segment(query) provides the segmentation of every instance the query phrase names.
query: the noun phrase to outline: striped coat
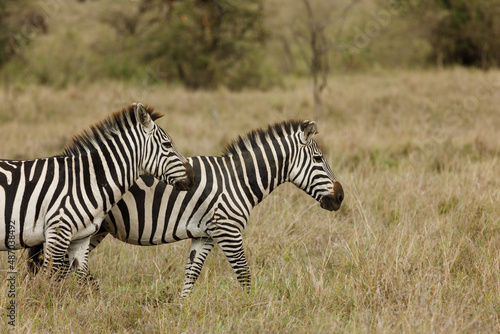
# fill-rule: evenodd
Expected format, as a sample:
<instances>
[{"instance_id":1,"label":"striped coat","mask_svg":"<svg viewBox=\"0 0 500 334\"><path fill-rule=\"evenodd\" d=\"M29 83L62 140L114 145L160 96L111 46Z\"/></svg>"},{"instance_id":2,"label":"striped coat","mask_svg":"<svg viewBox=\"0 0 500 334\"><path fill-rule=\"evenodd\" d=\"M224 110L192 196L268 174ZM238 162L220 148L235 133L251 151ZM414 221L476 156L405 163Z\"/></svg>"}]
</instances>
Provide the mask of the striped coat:
<instances>
[{"instance_id":1,"label":"striped coat","mask_svg":"<svg viewBox=\"0 0 500 334\"><path fill-rule=\"evenodd\" d=\"M97 234L91 239L91 250L108 234L128 243L145 246L168 243L191 238L191 248L188 255L181 297L187 297L202 269L205 259L213 247L217 243L225 254L235 272L240 283L246 288L250 285L250 277L243 247L242 232L245 228L252 209L277 187L286 182L291 182L317 200L323 208L330 211L339 209L343 198L343 189L330 168L320 148L312 138L316 133L316 123L308 121L287 121L271 125L267 128L255 130L231 143L220 157L197 156L188 159L196 175L195 185L188 192L181 192L151 177L143 176L136 182L109 213Z\"/></svg>"},{"instance_id":2,"label":"striped coat","mask_svg":"<svg viewBox=\"0 0 500 334\"><path fill-rule=\"evenodd\" d=\"M0 250L10 250L34 246L46 242L44 265L45 271L51 263L52 272L57 271L67 253L80 276L85 276L87 271L88 248L91 235L98 231L104 218L110 209L119 201L124 193L141 174L150 174L177 185L179 189L189 189L193 182L192 168L177 150L168 134L153 121L160 116L150 108L137 103L114 114L73 139L61 156L22 161L0 160L0 246Z\"/></svg>"}]
</instances>

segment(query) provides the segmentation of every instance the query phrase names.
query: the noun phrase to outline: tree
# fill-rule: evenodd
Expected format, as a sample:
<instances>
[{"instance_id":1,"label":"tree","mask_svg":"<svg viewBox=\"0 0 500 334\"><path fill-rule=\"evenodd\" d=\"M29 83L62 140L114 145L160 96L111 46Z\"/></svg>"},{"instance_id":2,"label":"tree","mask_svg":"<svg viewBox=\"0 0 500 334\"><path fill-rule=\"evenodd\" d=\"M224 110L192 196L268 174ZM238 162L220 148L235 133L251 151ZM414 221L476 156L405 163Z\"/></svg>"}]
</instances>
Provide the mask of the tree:
<instances>
[{"instance_id":1,"label":"tree","mask_svg":"<svg viewBox=\"0 0 500 334\"><path fill-rule=\"evenodd\" d=\"M500 56L500 3L496 0L399 0L401 7L405 9L404 14L409 18L417 21L421 27L420 34L428 41L432 48L432 60L439 66L455 64L478 67L485 69L494 66L498 66L498 60Z\"/></svg>"},{"instance_id":2,"label":"tree","mask_svg":"<svg viewBox=\"0 0 500 334\"><path fill-rule=\"evenodd\" d=\"M139 3L137 15L114 15L119 23L113 25L133 39L137 49L137 43L141 43L141 61L156 68L160 68L165 79L172 81L178 80L191 89L214 88L222 84L231 89L239 89L245 86L258 86L259 66L262 55L261 51L265 43L267 35L263 24L263 0L202 0L186 1L164 0L143 0Z\"/></svg>"},{"instance_id":3,"label":"tree","mask_svg":"<svg viewBox=\"0 0 500 334\"><path fill-rule=\"evenodd\" d=\"M322 94L327 85L328 76L330 72L329 59L331 51L339 50L339 40L347 15L359 0L353 0L341 11L340 15L333 19L331 17L334 11L335 7L331 5L320 10L315 10L311 4L310 0L302 0L305 8L305 17L296 18L290 26L295 43L299 46L300 52L303 59L308 66L309 74L313 82L314 115L315 119L319 120L323 113L323 105ZM328 34L328 29L334 20L337 24L337 28L335 34Z\"/></svg>"},{"instance_id":4,"label":"tree","mask_svg":"<svg viewBox=\"0 0 500 334\"><path fill-rule=\"evenodd\" d=\"M26 46L39 34L44 34L48 32L48 26L45 14L42 9L35 5L24 0L5 0L0 3L0 69L15 59L19 59L23 60L22 56ZM3 77L9 84L9 75L4 74Z\"/></svg>"}]
</instances>

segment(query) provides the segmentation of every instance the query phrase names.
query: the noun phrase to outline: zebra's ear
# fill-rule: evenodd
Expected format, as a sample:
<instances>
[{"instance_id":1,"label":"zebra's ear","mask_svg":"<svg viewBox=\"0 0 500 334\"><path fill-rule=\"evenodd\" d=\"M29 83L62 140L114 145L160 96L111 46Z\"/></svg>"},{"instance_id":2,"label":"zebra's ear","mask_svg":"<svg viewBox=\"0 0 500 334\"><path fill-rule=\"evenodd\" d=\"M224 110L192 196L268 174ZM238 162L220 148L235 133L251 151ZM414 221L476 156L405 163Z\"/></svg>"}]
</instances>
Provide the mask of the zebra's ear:
<instances>
[{"instance_id":1,"label":"zebra's ear","mask_svg":"<svg viewBox=\"0 0 500 334\"><path fill-rule=\"evenodd\" d=\"M135 112L137 117L142 125L145 127L146 131L150 130L152 129L154 125L150 115L144 106L140 103L134 103L135 107Z\"/></svg>"},{"instance_id":2,"label":"zebra's ear","mask_svg":"<svg viewBox=\"0 0 500 334\"><path fill-rule=\"evenodd\" d=\"M304 128L304 132L303 133L305 142L309 142L312 138L317 132L317 126L315 122L313 121L305 121L303 124Z\"/></svg>"}]
</instances>

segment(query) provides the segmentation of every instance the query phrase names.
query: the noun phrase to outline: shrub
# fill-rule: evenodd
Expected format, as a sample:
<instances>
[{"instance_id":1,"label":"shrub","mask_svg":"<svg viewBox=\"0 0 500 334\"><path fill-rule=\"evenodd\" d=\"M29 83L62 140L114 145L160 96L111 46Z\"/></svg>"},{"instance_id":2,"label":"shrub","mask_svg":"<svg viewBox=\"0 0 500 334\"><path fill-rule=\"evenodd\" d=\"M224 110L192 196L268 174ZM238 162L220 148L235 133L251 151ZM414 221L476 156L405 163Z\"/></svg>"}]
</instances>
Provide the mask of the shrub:
<instances>
[{"instance_id":1,"label":"shrub","mask_svg":"<svg viewBox=\"0 0 500 334\"><path fill-rule=\"evenodd\" d=\"M499 65L496 60L500 58L500 7L497 0L420 0L416 1L408 0L400 1L406 8L406 14L418 20L424 36L432 47L432 58L439 65L448 65L455 64L485 68Z\"/></svg>"},{"instance_id":2,"label":"shrub","mask_svg":"<svg viewBox=\"0 0 500 334\"><path fill-rule=\"evenodd\" d=\"M265 43L266 37L263 21L263 9L262 0L250 0L246 1L232 0L181 1L163 0L141 0L137 15L115 15L111 23L117 28L122 35L127 35L141 45L140 62L161 70L161 76L170 81L179 81L189 88L214 88L222 84L231 89L239 89L245 86L258 86L261 80L260 64L264 55L260 51ZM137 44L131 47L137 48Z\"/></svg>"},{"instance_id":3,"label":"shrub","mask_svg":"<svg viewBox=\"0 0 500 334\"><path fill-rule=\"evenodd\" d=\"M24 0L17 1L13 0L0 1L0 68L11 60L22 55L23 46L27 45L38 33L46 33L48 29L46 19L42 12Z\"/></svg>"}]
</instances>

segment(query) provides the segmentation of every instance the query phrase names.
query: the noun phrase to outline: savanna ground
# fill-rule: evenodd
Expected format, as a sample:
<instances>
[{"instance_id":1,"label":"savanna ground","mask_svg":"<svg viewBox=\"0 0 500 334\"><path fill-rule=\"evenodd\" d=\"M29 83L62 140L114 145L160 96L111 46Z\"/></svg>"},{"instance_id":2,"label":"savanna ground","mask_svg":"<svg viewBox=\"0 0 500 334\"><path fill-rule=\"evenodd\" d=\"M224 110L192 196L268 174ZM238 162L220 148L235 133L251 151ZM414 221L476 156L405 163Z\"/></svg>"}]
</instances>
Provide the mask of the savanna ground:
<instances>
[{"instance_id":1,"label":"savanna ground","mask_svg":"<svg viewBox=\"0 0 500 334\"><path fill-rule=\"evenodd\" d=\"M500 331L500 208L498 204L500 195L500 118L498 113L500 72L452 70L382 72L334 76L325 95L325 113L318 122L320 134L316 137L345 190L345 200L340 211L333 213L322 210L314 200L292 185L281 186L254 210L244 236L245 248L252 274L252 289L248 295L242 290L222 253L217 247L208 258L200 278L190 298L178 300L189 242L153 247L138 247L121 243L108 237L90 256L90 269L100 282L100 292L78 285L72 280L60 284L28 276L25 261L27 251L17 251L16 330L20 333L48 332L159 333L338 333L342 332L391 333L490 333ZM138 100L152 104L166 115L157 122L171 134L183 155L218 155L228 141L256 127L291 118L312 119L311 95L307 81L293 81L285 87L268 91L229 92L223 89L211 92L191 92L171 86L130 87L114 82L87 85L59 90L41 86L1 89L0 154L1 158L22 159L59 154L72 135L130 102ZM0 328L7 328L6 306L9 301L6 271L0 273ZM0 255L0 269L8 270L8 260L5 252Z\"/></svg>"}]
</instances>

